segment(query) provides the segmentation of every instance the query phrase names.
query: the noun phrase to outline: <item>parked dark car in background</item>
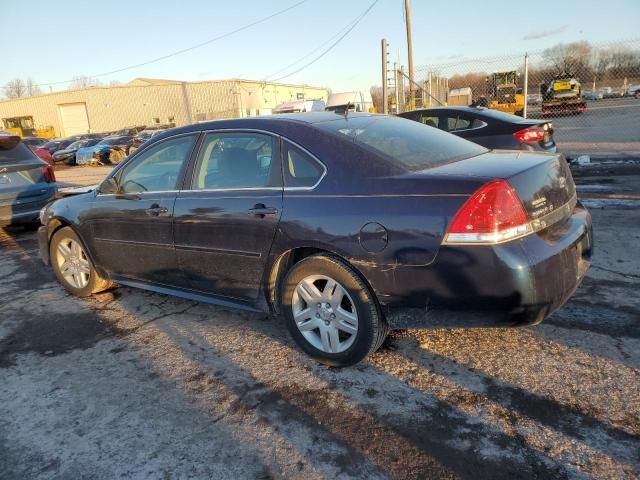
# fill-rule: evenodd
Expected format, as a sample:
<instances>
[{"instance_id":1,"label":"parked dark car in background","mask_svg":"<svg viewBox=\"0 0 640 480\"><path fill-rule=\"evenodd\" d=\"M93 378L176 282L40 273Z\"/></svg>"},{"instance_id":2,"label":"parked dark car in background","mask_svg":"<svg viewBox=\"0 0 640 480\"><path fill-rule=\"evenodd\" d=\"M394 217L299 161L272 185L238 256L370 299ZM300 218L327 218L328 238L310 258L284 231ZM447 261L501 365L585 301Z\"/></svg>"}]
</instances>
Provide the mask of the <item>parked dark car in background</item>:
<instances>
[{"instance_id":1,"label":"parked dark car in background","mask_svg":"<svg viewBox=\"0 0 640 480\"><path fill-rule=\"evenodd\" d=\"M41 145L41 148L47 149L52 155L58 151L66 148L73 143L77 141L85 139L102 138L103 135L99 134L80 134L58 139L53 139Z\"/></svg>"},{"instance_id":2,"label":"parked dark car in background","mask_svg":"<svg viewBox=\"0 0 640 480\"><path fill-rule=\"evenodd\" d=\"M540 322L567 301L581 281L589 265L592 244L590 215L577 199L574 183L567 164L558 155L526 152L493 151L423 124L385 115L327 113L322 112L208 122L171 130L154 138L115 168L101 185L85 193L60 199L43 209L38 237L43 261L51 264L60 283L74 295L85 296L112 287L112 282L243 309L284 314L286 327L302 350L324 363L342 366L357 363L380 346L390 328L527 325Z\"/></svg>"},{"instance_id":3,"label":"parked dark car in background","mask_svg":"<svg viewBox=\"0 0 640 480\"><path fill-rule=\"evenodd\" d=\"M483 146L490 149L508 149L551 152L556 152L556 144L553 137L553 128L550 122L543 120L529 119L482 107L437 107L421 109L399 114L399 116L425 124L453 134Z\"/></svg>"},{"instance_id":4,"label":"parked dark car in background","mask_svg":"<svg viewBox=\"0 0 640 480\"><path fill-rule=\"evenodd\" d=\"M99 138L89 138L87 139L83 139L72 143L68 146L61 150L57 150L53 155L53 160L56 162L62 162L68 165L76 165L76 152L81 148L94 146L102 140Z\"/></svg>"},{"instance_id":5,"label":"parked dark car in background","mask_svg":"<svg viewBox=\"0 0 640 480\"><path fill-rule=\"evenodd\" d=\"M140 132L136 135L133 138L132 144L129 149L129 154L133 152L143 144L150 139L155 136L167 130L163 128L156 128L154 129L147 129Z\"/></svg>"},{"instance_id":6,"label":"parked dark car in background","mask_svg":"<svg viewBox=\"0 0 640 480\"><path fill-rule=\"evenodd\" d=\"M127 156L129 149L133 143L133 136L109 136L102 139L94 145L80 148L75 152L75 160L77 165L90 163L107 165L110 164L118 164Z\"/></svg>"},{"instance_id":7,"label":"parked dark car in background","mask_svg":"<svg viewBox=\"0 0 640 480\"><path fill-rule=\"evenodd\" d=\"M31 149L22 143L20 137L0 131L0 226L16 224L31 226L38 225L39 212L42 207L54 198L56 192L55 175L52 167L35 155Z\"/></svg>"},{"instance_id":8,"label":"parked dark car in background","mask_svg":"<svg viewBox=\"0 0 640 480\"><path fill-rule=\"evenodd\" d=\"M63 149L67 147L76 140L69 138L64 138L62 139L54 139L47 142L41 145L41 149L42 148L46 149L49 153L53 155L57 151Z\"/></svg>"},{"instance_id":9,"label":"parked dark car in background","mask_svg":"<svg viewBox=\"0 0 640 480\"><path fill-rule=\"evenodd\" d=\"M22 139L22 143L30 147L39 146L43 145L49 141L49 139L47 138L33 137L26 137Z\"/></svg>"}]
</instances>

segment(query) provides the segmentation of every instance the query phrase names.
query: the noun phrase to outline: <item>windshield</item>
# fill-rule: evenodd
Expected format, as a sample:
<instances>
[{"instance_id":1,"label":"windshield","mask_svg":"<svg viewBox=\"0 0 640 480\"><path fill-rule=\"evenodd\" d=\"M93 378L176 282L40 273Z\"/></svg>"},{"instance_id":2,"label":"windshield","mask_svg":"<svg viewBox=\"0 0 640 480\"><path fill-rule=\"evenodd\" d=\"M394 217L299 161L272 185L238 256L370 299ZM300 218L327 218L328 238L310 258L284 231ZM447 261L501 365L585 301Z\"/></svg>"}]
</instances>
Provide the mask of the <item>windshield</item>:
<instances>
[{"instance_id":1,"label":"windshield","mask_svg":"<svg viewBox=\"0 0 640 480\"><path fill-rule=\"evenodd\" d=\"M87 146L87 141L85 140L81 140L74 142L67 147L69 149L78 149Z\"/></svg>"},{"instance_id":2,"label":"windshield","mask_svg":"<svg viewBox=\"0 0 640 480\"><path fill-rule=\"evenodd\" d=\"M485 148L440 130L409 120L396 117L380 116L361 116L315 124L322 129L351 138L354 142L374 151L405 170L415 171L478 155L487 151Z\"/></svg>"}]
</instances>

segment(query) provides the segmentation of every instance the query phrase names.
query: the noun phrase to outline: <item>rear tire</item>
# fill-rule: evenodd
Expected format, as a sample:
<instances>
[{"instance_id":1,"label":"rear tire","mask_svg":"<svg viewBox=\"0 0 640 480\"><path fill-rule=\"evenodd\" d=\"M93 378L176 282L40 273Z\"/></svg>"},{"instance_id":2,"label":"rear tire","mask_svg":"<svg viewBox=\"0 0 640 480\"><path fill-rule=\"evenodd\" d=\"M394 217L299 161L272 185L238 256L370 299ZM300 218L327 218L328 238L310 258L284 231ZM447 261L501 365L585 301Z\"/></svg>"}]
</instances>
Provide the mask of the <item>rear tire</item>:
<instances>
[{"instance_id":1,"label":"rear tire","mask_svg":"<svg viewBox=\"0 0 640 480\"><path fill-rule=\"evenodd\" d=\"M386 338L389 328L381 313L375 296L351 266L337 257L320 254L306 258L294 265L287 274L282 289L281 310L284 314L286 327L296 343L303 351L319 362L336 367L342 367L356 364L378 349Z\"/></svg>"},{"instance_id":2,"label":"rear tire","mask_svg":"<svg viewBox=\"0 0 640 480\"><path fill-rule=\"evenodd\" d=\"M72 294L79 297L86 297L112 287L113 283L99 276L86 252L84 245L71 227L63 227L55 232L50 242L50 254L51 264L57 279L64 287L68 291Z\"/></svg>"}]
</instances>

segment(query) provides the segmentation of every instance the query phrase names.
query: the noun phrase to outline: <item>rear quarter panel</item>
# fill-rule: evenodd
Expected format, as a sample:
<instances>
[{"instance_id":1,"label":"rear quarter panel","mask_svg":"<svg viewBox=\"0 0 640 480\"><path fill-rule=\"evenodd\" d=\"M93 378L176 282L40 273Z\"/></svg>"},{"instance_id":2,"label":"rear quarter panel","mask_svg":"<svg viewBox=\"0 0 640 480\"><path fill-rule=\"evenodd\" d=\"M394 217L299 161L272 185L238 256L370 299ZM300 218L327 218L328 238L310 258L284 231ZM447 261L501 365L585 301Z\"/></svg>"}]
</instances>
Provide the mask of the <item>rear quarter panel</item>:
<instances>
[{"instance_id":1,"label":"rear quarter panel","mask_svg":"<svg viewBox=\"0 0 640 480\"><path fill-rule=\"evenodd\" d=\"M413 196L390 194L367 195L355 194L324 195L304 192L285 192L283 213L272 251L273 259L294 248L303 247L314 247L334 253L342 257L357 269L374 290L381 305L405 295L407 285L398 282L398 270L429 266L436 257L449 220L466 199L467 195L438 196L422 195Z\"/></svg>"}]
</instances>

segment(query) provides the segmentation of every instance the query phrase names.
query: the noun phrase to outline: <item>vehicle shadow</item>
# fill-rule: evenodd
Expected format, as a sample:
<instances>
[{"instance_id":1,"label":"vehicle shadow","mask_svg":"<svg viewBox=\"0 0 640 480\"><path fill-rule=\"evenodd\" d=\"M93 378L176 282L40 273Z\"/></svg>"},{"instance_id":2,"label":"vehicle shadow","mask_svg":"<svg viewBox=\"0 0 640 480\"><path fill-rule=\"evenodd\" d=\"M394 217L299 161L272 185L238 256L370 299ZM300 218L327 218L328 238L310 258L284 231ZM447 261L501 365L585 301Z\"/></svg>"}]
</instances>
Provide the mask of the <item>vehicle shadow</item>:
<instances>
[{"instance_id":1,"label":"vehicle shadow","mask_svg":"<svg viewBox=\"0 0 640 480\"><path fill-rule=\"evenodd\" d=\"M176 323L164 323L154 325L178 345L191 341L206 348L208 357L222 358L230 372L230 378L246 378L251 391L257 390L259 408L269 417L271 408L277 408L288 420L295 419L335 439L343 448L355 449L354 464L363 456L393 477L495 479L536 478L566 478L570 467L554 464L541 452L531 449L519 439L480 424L452 405L419 392L385 372L368 364L338 371L307 363L305 368L276 360L268 362L269 370L258 375L273 379L268 383L253 374L265 370L264 356L249 352L238 358L232 345L220 348L225 343L213 335L190 329L176 328ZM271 342L271 347L292 349L290 342L274 337L270 322L256 321L247 326L265 339L259 349ZM499 459L487 457L478 452L478 446L488 443L502 452ZM373 390L385 392L396 400L395 404L378 405ZM305 378L310 372L323 386L312 390L305 388ZM199 368L209 372L207 361L200 357ZM521 454L528 458L525 464L511 460ZM296 363L301 354L293 354Z\"/></svg>"},{"instance_id":2,"label":"vehicle shadow","mask_svg":"<svg viewBox=\"0 0 640 480\"><path fill-rule=\"evenodd\" d=\"M275 320L260 321L258 315L234 312L223 308L194 304L188 312L175 318L166 314L145 319L150 313L141 313L135 302L123 295L117 302L125 315L139 317L140 326L120 332L125 337L151 334L155 331L160 332L176 346L208 376L220 369L230 372L221 380L244 399L248 391L256 391L248 398L262 409L265 418L273 420L283 415L330 436L346 449L352 448L392 477L442 478L453 477L473 479L558 478L574 477L578 473L573 466L559 462L540 449L533 447L519 434L502 430L466 412L454 403L413 387L393 374L371 363L339 370L320 366L297 351L284 331L284 326ZM496 389L492 394L496 399L504 394L501 383L496 383ZM193 352L183 346L191 343L201 347ZM418 366L428 371L428 363Z\"/></svg>"}]
</instances>

